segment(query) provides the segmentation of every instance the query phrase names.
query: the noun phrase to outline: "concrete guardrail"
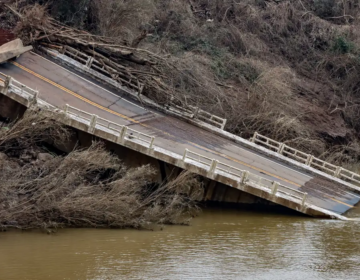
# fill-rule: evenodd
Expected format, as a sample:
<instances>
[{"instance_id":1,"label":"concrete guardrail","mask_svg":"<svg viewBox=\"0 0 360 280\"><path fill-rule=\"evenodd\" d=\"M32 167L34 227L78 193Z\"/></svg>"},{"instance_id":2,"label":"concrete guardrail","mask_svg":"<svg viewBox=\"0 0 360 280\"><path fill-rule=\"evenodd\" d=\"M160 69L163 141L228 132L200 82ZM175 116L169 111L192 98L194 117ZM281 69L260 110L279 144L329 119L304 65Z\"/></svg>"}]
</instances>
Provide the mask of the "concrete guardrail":
<instances>
[{"instance_id":1,"label":"concrete guardrail","mask_svg":"<svg viewBox=\"0 0 360 280\"><path fill-rule=\"evenodd\" d=\"M218 116L214 115L199 108L192 106L184 107L173 104L169 104L164 107L157 104L153 101L145 96L141 95L144 86L136 81L136 77L132 80L127 80L120 77L116 77L122 82L119 84L111 78L111 72L118 72L110 67L105 67L93 57L79 51L68 46L65 46L59 51L42 47L44 51L55 59L72 67L79 71L98 79L125 92L133 98L135 98L148 105L153 106L166 112L173 112L180 116L201 121L210 125L214 126L223 130L225 127L227 120Z\"/></svg>"},{"instance_id":2,"label":"concrete guardrail","mask_svg":"<svg viewBox=\"0 0 360 280\"><path fill-rule=\"evenodd\" d=\"M30 99L28 100L36 99L38 96L39 92L31 88L26 86L13 78L9 76L7 76L1 73L0 78L3 82L3 88L2 90L5 96L10 87L11 88L13 92L18 93L23 97Z\"/></svg>"},{"instance_id":3,"label":"concrete guardrail","mask_svg":"<svg viewBox=\"0 0 360 280\"><path fill-rule=\"evenodd\" d=\"M243 184L251 184L252 186L264 188L266 189L274 195L278 193L282 193L292 197L298 200L302 208L306 204L307 193L286 186L279 183L251 173L248 171L239 169L229 165L222 163L217 160L213 159L191 151L186 148L183 157L183 161L190 160L202 164L207 169L210 174L222 173L226 176L233 176L237 178L237 180Z\"/></svg>"},{"instance_id":4,"label":"concrete guardrail","mask_svg":"<svg viewBox=\"0 0 360 280\"><path fill-rule=\"evenodd\" d=\"M354 172L345 169L339 166L329 163L314 156L295 149L290 147L283 143L274 140L255 132L254 136L249 141L267 148L280 154L297 161L308 166L324 172L335 177L355 183L359 185L360 183L360 175Z\"/></svg>"}]
</instances>

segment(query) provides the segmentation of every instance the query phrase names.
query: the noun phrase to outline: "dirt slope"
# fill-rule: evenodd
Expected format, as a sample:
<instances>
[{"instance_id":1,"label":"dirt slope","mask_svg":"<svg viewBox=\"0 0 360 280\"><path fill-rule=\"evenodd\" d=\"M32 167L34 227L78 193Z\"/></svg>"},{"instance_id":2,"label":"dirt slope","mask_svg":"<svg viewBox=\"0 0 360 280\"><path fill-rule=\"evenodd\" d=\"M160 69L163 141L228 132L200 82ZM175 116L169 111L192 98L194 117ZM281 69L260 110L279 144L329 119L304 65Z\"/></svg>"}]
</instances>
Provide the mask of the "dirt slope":
<instances>
[{"instance_id":1,"label":"dirt slope","mask_svg":"<svg viewBox=\"0 0 360 280\"><path fill-rule=\"evenodd\" d=\"M360 152L359 146L360 116L359 73L360 66L359 51L360 36L359 13L359 3L355 0L340 1L336 0L267 1L261 0L228 1L206 0L153 1L149 0L83 0L33 1L22 1L20 5L48 4L47 9L51 15L66 24L89 31L95 34L110 37L126 44L150 51L166 58L168 62L176 65L177 71L173 73L164 73L166 83L171 89L165 95L145 87L145 94L155 99L163 100L174 97L186 104L198 105L204 109L228 118L227 130L247 138L256 131L327 159L356 170ZM3 10L0 16L0 21L8 27L14 21L13 16Z\"/></svg>"}]
</instances>

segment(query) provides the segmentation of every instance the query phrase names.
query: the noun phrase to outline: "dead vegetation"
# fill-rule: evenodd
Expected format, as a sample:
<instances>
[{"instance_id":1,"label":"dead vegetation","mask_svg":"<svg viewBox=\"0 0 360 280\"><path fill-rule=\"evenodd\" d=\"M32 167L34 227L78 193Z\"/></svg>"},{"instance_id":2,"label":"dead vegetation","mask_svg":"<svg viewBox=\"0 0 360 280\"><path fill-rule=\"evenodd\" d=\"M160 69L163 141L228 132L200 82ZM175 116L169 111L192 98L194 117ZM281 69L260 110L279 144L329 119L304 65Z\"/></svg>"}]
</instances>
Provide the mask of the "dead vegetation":
<instances>
[{"instance_id":1,"label":"dead vegetation","mask_svg":"<svg viewBox=\"0 0 360 280\"><path fill-rule=\"evenodd\" d=\"M63 140L68 137L70 132L47 116L31 112L8 128L1 128L0 134L0 228L4 229L13 227L22 229L35 228L77 227L150 228L162 224L187 224L191 217L197 213L198 209L195 201L202 197L202 188L198 180L192 174L184 172L175 179L165 184L160 185L153 183L152 178L155 171L151 166L144 166L136 168L128 168L122 164L118 158L106 151L100 143L94 143L91 147L84 149L77 149L68 154L56 154L45 149L44 142Z\"/></svg>"},{"instance_id":2,"label":"dead vegetation","mask_svg":"<svg viewBox=\"0 0 360 280\"><path fill-rule=\"evenodd\" d=\"M11 7L18 13L17 32L24 38L35 44L63 45L68 44L98 58L106 66L116 70L111 77L121 81L135 81L133 88L162 104L173 102L184 105L194 105L228 119L227 130L247 138L257 131L274 139L286 142L292 146L339 163L340 158L350 165L360 160L358 147L360 126L359 74L360 69L359 52L359 3L353 0L281 1L248 0L244 1L189 0L173 1L162 0L156 1L145 0L78 1L66 10L60 7L68 5L66 1L49 2L47 7L34 5L38 0L15 1ZM70 11L75 11L80 16L72 20ZM14 13L6 12L10 18ZM57 20L51 19L48 13Z\"/></svg>"}]
</instances>

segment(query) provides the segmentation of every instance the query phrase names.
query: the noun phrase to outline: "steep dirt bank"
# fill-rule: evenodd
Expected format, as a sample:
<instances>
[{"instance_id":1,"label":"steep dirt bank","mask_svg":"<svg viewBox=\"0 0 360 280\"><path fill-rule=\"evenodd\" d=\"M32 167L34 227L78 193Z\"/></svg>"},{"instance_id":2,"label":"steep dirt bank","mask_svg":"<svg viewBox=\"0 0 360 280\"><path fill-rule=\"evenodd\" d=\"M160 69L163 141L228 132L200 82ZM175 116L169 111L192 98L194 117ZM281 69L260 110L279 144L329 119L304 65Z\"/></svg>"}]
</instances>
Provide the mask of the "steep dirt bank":
<instances>
[{"instance_id":1,"label":"steep dirt bank","mask_svg":"<svg viewBox=\"0 0 360 280\"><path fill-rule=\"evenodd\" d=\"M256 131L333 162L356 170L360 155L359 137L360 125L359 73L360 69L359 50L360 37L359 4L355 1L326 0L310 1L265 1L251 0L241 1L189 0L169 1L133 0L42 1L29 0L20 2L12 1L15 9L23 14L24 18L20 23L14 14L3 8L0 12L0 17L7 26L12 26L19 36L23 36L35 45L43 42L54 43L41 32L41 28L34 28L34 23L46 25L48 17L35 3L48 3L46 10L62 23L109 38L115 43L126 48L130 46L139 47L132 53L139 54L151 52L151 58L160 57L153 65L133 65L121 55L115 57L145 84L143 93L161 103L173 101L195 105L228 119L227 130L247 138Z\"/></svg>"}]
</instances>

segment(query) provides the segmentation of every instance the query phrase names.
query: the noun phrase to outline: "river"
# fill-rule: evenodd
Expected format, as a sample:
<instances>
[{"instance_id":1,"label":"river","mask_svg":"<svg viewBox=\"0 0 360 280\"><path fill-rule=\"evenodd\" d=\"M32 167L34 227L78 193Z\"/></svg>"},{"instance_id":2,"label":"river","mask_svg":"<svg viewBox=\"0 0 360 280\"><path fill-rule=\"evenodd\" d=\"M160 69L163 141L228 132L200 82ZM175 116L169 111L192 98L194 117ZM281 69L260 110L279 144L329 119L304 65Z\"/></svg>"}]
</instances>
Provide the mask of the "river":
<instances>
[{"instance_id":1,"label":"river","mask_svg":"<svg viewBox=\"0 0 360 280\"><path fill-rule=\"evenodd\" d=\"M300 216L292 216L275 213L207 209L188 226L166 226L163 230L151 231L92 229L64 229L50 235L36 231L11 231L0 234L0 280L22 279L35 280L50 279L54 280L75 279L101 280L106 279L279 279L360 279L360 221L319 220ZM349 216L360 216L360 210L355 209Z\"/></svg>"}]
</instances>

